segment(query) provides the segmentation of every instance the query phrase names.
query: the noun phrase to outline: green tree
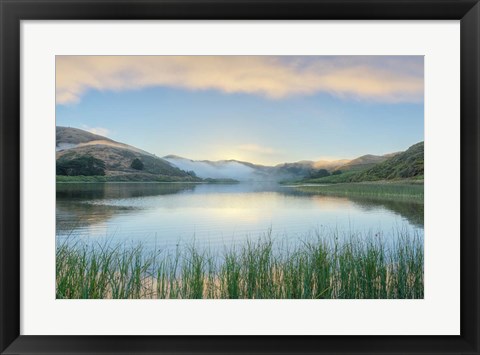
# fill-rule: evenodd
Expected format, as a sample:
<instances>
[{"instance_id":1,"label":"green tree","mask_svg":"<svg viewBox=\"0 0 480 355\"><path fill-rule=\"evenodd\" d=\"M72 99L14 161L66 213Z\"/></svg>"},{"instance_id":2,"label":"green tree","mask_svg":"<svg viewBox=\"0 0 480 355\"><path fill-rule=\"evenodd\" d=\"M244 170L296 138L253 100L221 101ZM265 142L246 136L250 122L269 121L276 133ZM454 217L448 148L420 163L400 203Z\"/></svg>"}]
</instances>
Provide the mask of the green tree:
<instances>
[{"instance_id":1,"label":"green tree","mask_svg":"<svg viewBox=\"0 0 480 355\"><path fill-rule=\"evenodd\" d=\"M309 175L309 178L320 178L325 177L330 175L330 173L325 169L320 169L318 170L312 170Z\"/></svg>"},{"instance_id":2,"label":"green tree","mask_svg":"<svg viewBox=\"0 0 480 355\"><path fill-rule=\"evenodd\" d=\"M132 161L131 166L131 168L137 170L142 170L144 169L144 165L140 159L136 158Z\"/></svg>"},{"instance_id":3,"label":"green tree","mask_svg":"<svg viewBox=\"0 0 480 355\"><path fill-rule=\"evenodd\" d=\"M101 176L105 175L105 161L95 158L91 156L86 155L67 160L69 159L61 159L57 160L56 167L56 175L75 176Z\"/></svg>"}]
</instances>

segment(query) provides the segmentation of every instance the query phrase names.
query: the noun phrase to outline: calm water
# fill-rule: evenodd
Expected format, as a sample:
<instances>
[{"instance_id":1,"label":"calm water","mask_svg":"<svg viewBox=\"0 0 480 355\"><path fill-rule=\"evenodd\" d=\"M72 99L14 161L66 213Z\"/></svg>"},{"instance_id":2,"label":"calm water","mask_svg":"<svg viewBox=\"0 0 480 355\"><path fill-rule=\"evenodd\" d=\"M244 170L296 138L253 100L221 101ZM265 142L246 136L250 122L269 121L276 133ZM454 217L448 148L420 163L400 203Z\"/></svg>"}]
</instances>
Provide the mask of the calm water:
<instances>
[{"instance_id":1,"label":"calm water","mask_svg":"<svg viewBox=\"0 0 480 355\"><path fill-rule=\"evenodd\" d=\"M328 197L301 192L292 187L286 187L275 184L238 184L232 185L210 184L197 184L115 183L105 184L57 184L57 240L81 240L89 243L107 241L124 244L141 242L145 247L172 248L180 242L189 242L204 243L212 247L240 242L248 238L255 238L271 231L273 237L294 240L315 238L315 232L329 233L336 231L343 235L351 233L380 233L387 239L392 237L394 230L399 228L423 235L423 204L339 197Z\"/></svg>"}]
</instances>

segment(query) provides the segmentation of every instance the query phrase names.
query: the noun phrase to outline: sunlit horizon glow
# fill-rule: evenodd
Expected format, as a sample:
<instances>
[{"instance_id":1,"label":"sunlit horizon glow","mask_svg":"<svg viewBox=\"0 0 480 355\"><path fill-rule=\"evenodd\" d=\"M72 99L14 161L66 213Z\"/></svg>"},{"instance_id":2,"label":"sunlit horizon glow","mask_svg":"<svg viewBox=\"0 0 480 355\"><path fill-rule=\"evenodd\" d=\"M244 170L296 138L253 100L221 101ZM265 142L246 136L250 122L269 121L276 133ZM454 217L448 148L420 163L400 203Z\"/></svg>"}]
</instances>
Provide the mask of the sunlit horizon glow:
<instances>
[{"instance_id":1,"label":"sunlit horizon glow","mask_svg":"<svg viewBox=\"0 0 480 355\"><path fill-rule=\"evenodd\" d=\"M352 159L365 154L380 155L404 150L423 139L423 56L56 56L56 125L76 127L137 147L160 156L172 154L195 160L237 160L266 165L274 165L286 162Z\"/></svg>"}]
</instances>

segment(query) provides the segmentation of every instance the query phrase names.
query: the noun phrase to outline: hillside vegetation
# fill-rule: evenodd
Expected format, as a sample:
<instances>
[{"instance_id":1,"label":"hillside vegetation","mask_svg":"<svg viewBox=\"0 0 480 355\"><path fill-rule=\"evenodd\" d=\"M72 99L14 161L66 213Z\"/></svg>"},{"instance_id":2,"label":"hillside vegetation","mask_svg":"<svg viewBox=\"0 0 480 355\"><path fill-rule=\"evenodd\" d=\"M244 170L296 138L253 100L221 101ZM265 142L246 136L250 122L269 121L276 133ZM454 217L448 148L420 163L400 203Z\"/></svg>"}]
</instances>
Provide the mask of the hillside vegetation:
<instances>
[{"instance_id":1,"label":"hillside vegetation","mask_svg":"<svg viewBox=\"0 0 480 355\"><path fill-rule=\"evenodd\" d=\"M314 183L340 183L353 182L406 179L417 180L423 179L424 171L424 142L420 142L410 147L405 151L394 155L379 163L369 168L358 171L358 170L348 171L316 179L309 179L303 180L303 182Z\"/></svg>"},{"instance_id":2,"label":"hillside vegetation","mask_svg":"<svg viewBox=\"0 0 480 355\"><path fill-rule=\"evenodd\" d=\"M412 178L419 177L424 175L424 143L420 142L412 146L404 152L400 153L373 167L365 171L359 173L355 178L359 181L388 180L393 179Z\"/></svg>"}]
</instances>

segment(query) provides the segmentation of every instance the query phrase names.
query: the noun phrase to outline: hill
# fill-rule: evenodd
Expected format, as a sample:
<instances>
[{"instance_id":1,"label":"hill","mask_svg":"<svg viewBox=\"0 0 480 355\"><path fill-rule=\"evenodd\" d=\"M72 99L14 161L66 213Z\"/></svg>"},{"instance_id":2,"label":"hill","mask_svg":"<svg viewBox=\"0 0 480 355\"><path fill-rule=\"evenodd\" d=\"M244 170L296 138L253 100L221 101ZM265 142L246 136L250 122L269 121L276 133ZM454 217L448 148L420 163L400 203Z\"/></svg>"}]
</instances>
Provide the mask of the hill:
<instances>
[{"instance_id":1,"label":"hill","mask_svg":"<svg viewBox=\"0 0 480 355\"><path fill-rule=\"evenodd\" d=\"M192 160L175 155L168 155L161 158L138 148L95 134L77 128L57 127L56 138L57 175L64 176L58 180L67 181L82 179L75 176L98 176L93 181L203 181L207 182L254 181L295 181L327 183L369 181L409 178L423 176L423 142L416 144L404 152L385 155L364 155L352 160L320 161L305 160L271 166L266 166L238 160L221 160L217 161L201 160Z\"/></svg>"},{"instance_id":2,"label":"hill","mask_svg":"<svg viewBox=\"0 0 480 355\"><path fill-rule=\"evenodd\" d=\"M417 178L424 175L424 142L420 142L410 147L405 151L385 160L384 162L380 163L369 169L359 173L355 178L362 181L386 180L408 178Z\"/></svg>"},{"instance_id":3,"label":"hill","mask_svg":"<svg viewBox=\"0 0 480 355\"><path fill-rule=\"evenodd\" d=\"M201 181L194 174L182 170L172 165L167 161L140 149L94 134L75 128L57 127L56 138L56 145L57 175L77 176L82 175L104 175L107 181Z\"/></svg>"},{"instance_id":4,"label":"hill","mask_svg":"<svg viewBox=\"0 0 480 355\"><path fill-rule=\"evenodd\" d=\"M303 180L303 182L322 183L342 183L351 182L374 181L385 180L408 179L422 179L424 174L424 142L420 142L408 148L406 151L384 156L386 159L367 169L345 171L338 174L333 174L324 178Z\"/></svg>"},{"instance_id":5,"label":"hill","mask_svg":"<svg viewBox=\"0 0 480 355\"><path fill-rule=\"evenodd\" d=\"M69 145L74 146L79 144L86 143L93 141L98 141L105 140L103 141L115 142L111 140L111 139L79 129L75 128L56 126L56 144L57 150L62 150L62 145Z\"/></svg>"},{"instance_id":6,"label":"hill","mask_svg":"<svg viewBox=\"0 0 480 355\"><path fill-rule=\"evenodd\" d=\"M330 171L337 170L342 166L343 166L347 164L352 160L344 159L340 160L327 161L325 160L316 161L312 162L312 167L316 169L326 169Z\"/></svg>"},{"instance_id":7,"label":"hill","mask_svg":"<svg viewBox=\"0 0 480 355\"><path fill-rule=\"evenodd\" d=\"M345 171L360 170L366 169L372 167L377 164L383 162L388 159L388 156L382 156L367 154L369 155L364 155L352 160L347 163L336 168L335 170Z\"/></svg>"}]
</instances>

